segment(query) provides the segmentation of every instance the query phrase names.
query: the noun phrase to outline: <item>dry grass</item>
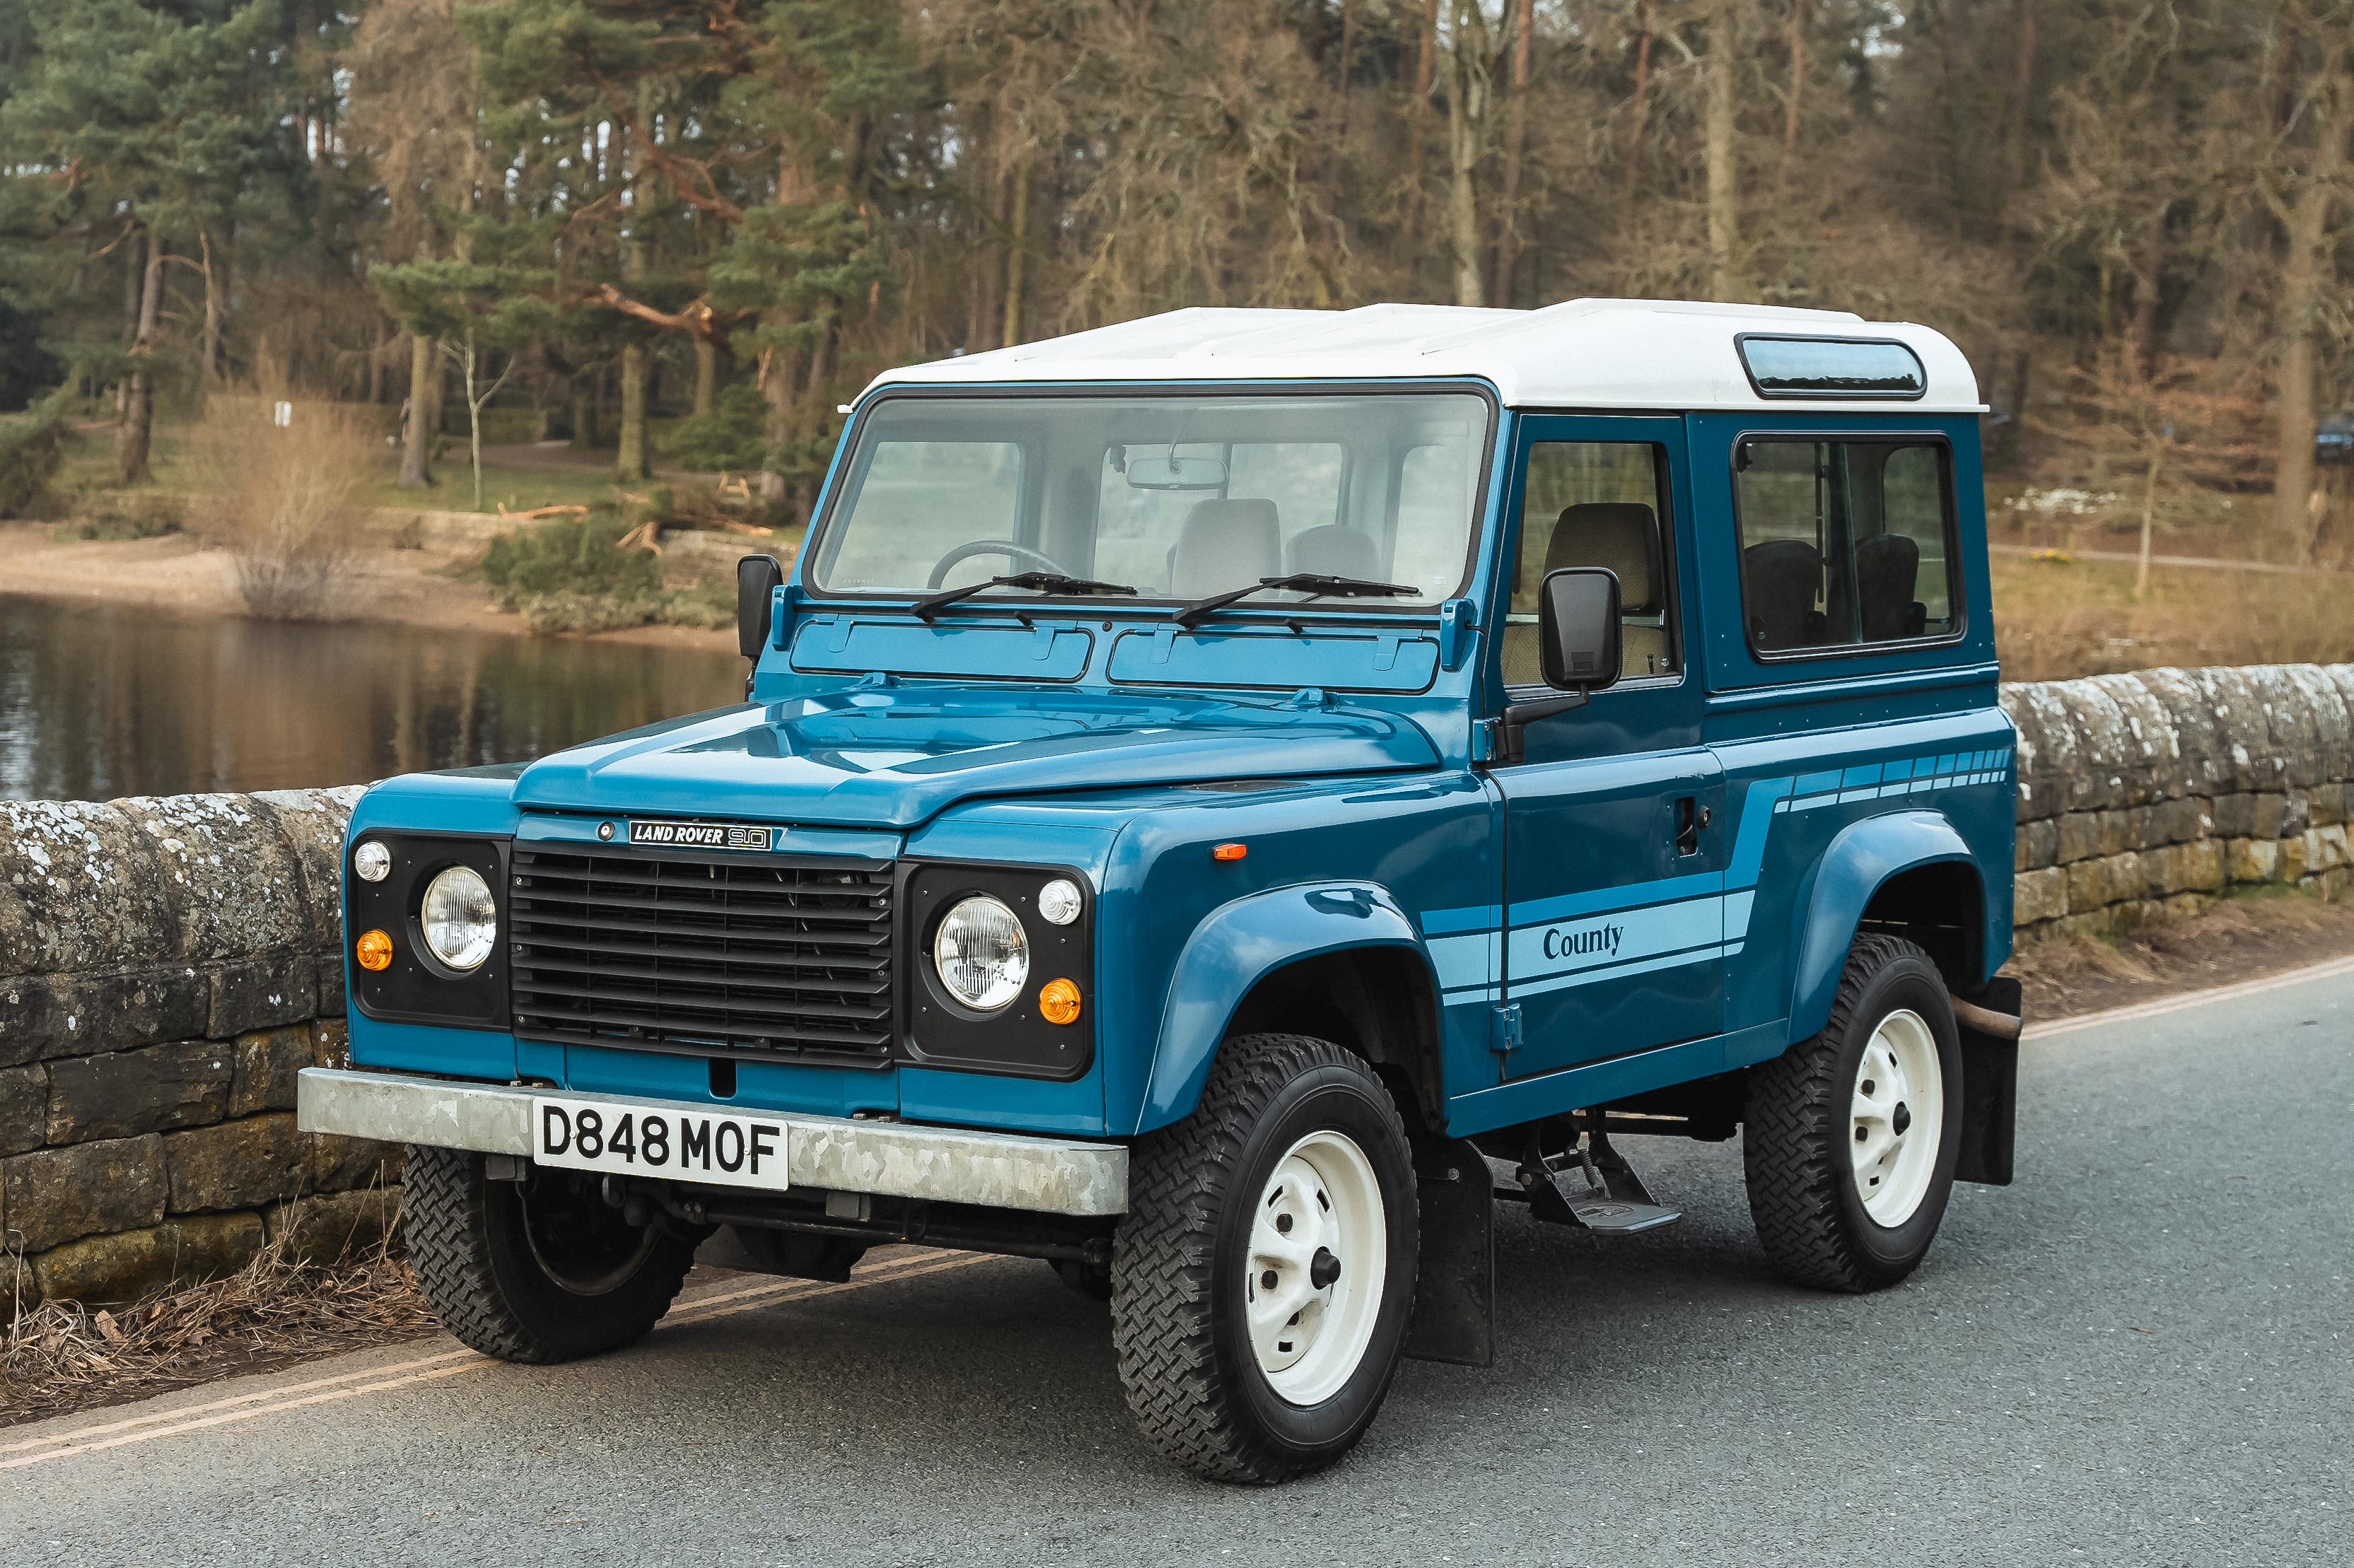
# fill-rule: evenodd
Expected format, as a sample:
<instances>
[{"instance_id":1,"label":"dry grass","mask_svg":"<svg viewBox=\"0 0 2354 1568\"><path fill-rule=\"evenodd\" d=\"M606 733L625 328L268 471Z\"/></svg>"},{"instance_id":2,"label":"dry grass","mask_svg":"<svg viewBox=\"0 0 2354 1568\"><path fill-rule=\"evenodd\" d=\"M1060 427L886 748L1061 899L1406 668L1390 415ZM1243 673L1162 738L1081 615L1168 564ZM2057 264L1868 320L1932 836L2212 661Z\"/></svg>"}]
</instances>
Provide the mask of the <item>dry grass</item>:
<instances>
[{"instance_id":1,"label":"dry grass","mask_svg":"<svg viewBox=\"0 0 2354 1568\"><path fill-rule=\"evenodd\" d=\"M2155 567L2147 598L2137 603L2132 594L2134 568L2125 563L1998 556L1993 562L1994 611L2004 677L2015 681L2061 679L2164 666L2354 660L2354 575L2326 572L2294 574L2184 567Z\"/></svg>"},{"instance_id":2,"label":"dry grass","mask_svg":"<svg viewBox=\"0 0 2354 1568\"><path fill-rule=\"evenodd\" d=\"M200 533L231 551L240 596L249 612L268 620L328 620L339 609L368 525L367 489L372 469L381 463L381 440L366 413L321 400L293 401L266 395L215 395L190 436L191 458L197 475L195 521Z\"/></svg>"},{"instance_id":3,"label":"dry grass","mask_svg":"<svg viewBox=\"0 0 2354 1568\"><path fill-rule=\"evenodd\" d=\"M436 1322L400 1258L387 1243L326 1267L292 1257L281 1237L235 1276L117 1310L92 1309L77 1303L48 1303L16 1317L0 1343L0 1427L143 1397L230 1375L429 1332Z\"/></svg>"}]
</instances>

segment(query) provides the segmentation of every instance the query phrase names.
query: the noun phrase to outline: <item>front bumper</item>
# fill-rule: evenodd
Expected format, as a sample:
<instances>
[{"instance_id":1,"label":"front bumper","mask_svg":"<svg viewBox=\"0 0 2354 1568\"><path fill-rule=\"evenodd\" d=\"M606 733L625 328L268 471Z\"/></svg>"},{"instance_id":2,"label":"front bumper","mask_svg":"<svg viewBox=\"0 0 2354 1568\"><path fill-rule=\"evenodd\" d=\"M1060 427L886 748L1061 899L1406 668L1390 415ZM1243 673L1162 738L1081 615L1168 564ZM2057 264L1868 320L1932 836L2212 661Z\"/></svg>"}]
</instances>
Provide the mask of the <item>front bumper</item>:
<instances>
[{"instance_id":1,"label":"front bumper","mask_svg":"<svg viewBox=\"0 0 2354 1568\"><path fill-rule=\"evenodd\" d=\"M1081 1216L1108 1216L1126 1212L1128 1150L1119 1145L766 1111L759 1115L787 1125L787 1174L793 1186ZM304 1131L529 1157L531 1088L389 1074L310 1067L300 1074L297 1124ZM705 1113L733 1107L548 1090L620 1110Z\"/></svg>"}]
</instances>

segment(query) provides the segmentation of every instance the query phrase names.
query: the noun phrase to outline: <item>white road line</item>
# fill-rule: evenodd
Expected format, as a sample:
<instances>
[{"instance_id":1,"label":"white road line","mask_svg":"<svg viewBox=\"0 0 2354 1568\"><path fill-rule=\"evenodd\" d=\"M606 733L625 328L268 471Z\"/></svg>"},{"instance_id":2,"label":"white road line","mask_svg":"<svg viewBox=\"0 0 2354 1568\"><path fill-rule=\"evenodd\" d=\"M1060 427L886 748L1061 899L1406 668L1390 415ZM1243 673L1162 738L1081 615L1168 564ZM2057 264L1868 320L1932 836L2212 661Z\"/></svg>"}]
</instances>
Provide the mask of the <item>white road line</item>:
<instances>
[{"instance_id":1,"label":"white road line","mask_svg":"<svg viewBox=\"0 0 2354 1568\"><path fill-rule=\"evenodd\" d=\"M470 1350L461 1350L323 1378L0 1446L0 1470L16 1469L86 1453L100 1452L440 1380L497 1364ZM833 1295L900 1280L970 1267L993 1259L985 1254L933 1260L918 1257L885 1263L844 1283L781 1281L707 1295L677 1308L656 1328L734 1316L769 1305Z\"/></svg>"},{"instance_id":2,"label":"white road line","mask_svg":"<svg viewBox=\"0 0 2354 1568\"><path fill-rule=\"evenodd\" d=\"M2262 993L2281 987L2354 972L2354 958L2342 958L2215 988L2166 997L2149 1001L2030 1025L2022 1032L2022 1039L2042 1040L2111 1024L2165 1015Z\"/></svg>"}]
</instances>

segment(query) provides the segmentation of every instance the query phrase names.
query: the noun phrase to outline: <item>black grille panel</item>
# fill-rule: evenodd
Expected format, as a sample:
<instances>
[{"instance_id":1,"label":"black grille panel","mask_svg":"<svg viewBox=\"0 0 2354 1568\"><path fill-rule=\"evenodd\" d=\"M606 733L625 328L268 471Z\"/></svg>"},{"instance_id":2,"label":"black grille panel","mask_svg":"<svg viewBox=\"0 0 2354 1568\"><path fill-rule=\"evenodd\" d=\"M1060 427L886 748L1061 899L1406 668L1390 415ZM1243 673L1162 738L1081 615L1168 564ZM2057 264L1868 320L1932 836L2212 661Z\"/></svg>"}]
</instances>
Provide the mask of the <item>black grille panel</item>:
<instances>
[{"instance_id":1,"label":"black grille panel","mask_svg":"<svg viewBox=\"0 0 2354 1568\"><path fill-rule=\"evenodd\" d=\"M513 1016L518 1037L561 1043L884 1065L892 1050L891 863L639 853L517 843L512 856Z\"/></svg>"}]
</instances>

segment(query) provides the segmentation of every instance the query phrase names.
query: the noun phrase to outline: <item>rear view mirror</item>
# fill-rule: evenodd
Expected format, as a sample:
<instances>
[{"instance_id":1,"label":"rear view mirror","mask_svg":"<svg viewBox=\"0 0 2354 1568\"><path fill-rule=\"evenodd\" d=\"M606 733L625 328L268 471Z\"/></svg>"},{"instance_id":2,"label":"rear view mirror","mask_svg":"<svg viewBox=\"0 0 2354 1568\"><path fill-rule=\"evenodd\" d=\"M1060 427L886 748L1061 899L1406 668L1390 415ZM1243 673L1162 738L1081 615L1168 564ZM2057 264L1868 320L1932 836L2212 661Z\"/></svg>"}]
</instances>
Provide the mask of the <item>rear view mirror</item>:
<instances>
[{"instance_id":1,"label":"rear view mirror","mask_svg":"<svg viewBox=\"0 0 2354 1568\"><path fill-rule=\"evenodd\" d=\"M760 554L741 556L737 568L737 620L740 652L744 658L757 660L769 637L776 591L783 582L782 566L774 556Z\"/></svg>"},{"instance_id":2,"label":"rear view mirror","mask_svg":"<svg viewBox=\"0 0 2354 1568\"><path fill-rule=\"evenodd\" d=\"M1148 456L1128 456L1124 474L1131 488L1158 491L1214 491L1225 488L1229 474L1225 461L1215 457L1179 456L1172 450Z\"/></svg>"},{"instance_id":3,"label":"rear view mirror","mask_svg":"<svg viewBox=\"0 0 2354 1568\"><path fill-rule=\"evenodd\" d=\"M1588 567L1558 569L1545 576L1540 589L1541 666L1546 683L1559 690L1590 691L1614 684L1621 674L1621 590L1617 576L1607 568Z\"/></svg>"}]
</instances>

